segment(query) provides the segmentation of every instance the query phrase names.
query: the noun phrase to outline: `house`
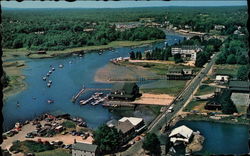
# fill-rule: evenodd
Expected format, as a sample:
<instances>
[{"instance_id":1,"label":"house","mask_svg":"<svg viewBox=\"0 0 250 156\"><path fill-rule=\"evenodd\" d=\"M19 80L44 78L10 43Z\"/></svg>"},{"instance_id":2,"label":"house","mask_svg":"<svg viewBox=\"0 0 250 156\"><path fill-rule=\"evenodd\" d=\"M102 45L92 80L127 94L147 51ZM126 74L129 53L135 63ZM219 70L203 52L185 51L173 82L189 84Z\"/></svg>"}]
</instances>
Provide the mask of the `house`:
<instances>
[{"instance_id":1,"label":"house","mask_svg":"<svg viewBox=\"0 0 250 156\"><path fill-rule=\"evenodd\" d=\"M114 100L112 99L127 100L135 100L135 98L139 96L139 88L136 83L130 83L124 82L126 83L115 83L112 88L111 91L110 96L109 94L109 99L110 99Z\"/></svg>"},{"instance_id":2,"label":"house","mask_svg":"<svg viewBox=\"0 0 250 156\"><path fill-rule=\"evenodd\" d=\"M248 93L250 92L250 82L246 81L229 81L229 89L233 92Z\"/></svg>"},{"instance_id":3,"label":"house","mask_svg":"<svg viewBox=\"0 0 250 156\"><path fill-rule=\"evenodd\" d=\"M216 100L210 100L212 101L208 101L205 106L204 108L207 110L221 110L222 108L221 104L215 101Z\"/></svg>"},{"instance_id":4,"label":"house","mask_svg":"<svg viewBox=\"0 0 250 156\"><path fill-rule=\"evenodd\" d=\"M176 128L172 130L170 134L169 133L170 140L172 143L176 144L185 143L183 144L189 143L191 139L193 136L193 130L184 125L181 126Z\"/></svg>"},{"instance_id":5,"label":"house","mask_svg":"<svg viewBox=\"0 0 250 156\"><path fill-rule=\"evenodd\" d=\"M78 142L74 142L76 143L72 144L72 156L94 156L98 155L98 149L97 145L84 143Z\"/></svg>"},{"instance_id":6,"label":"house","mask_svg":"<svg viewBox=\"0 0 250 156\"><path fill-rule=\"evenodd\" d=\"M216 75L216 77L215 82L218 83L227 83L229 80L229 76L227 75Z\"/></svg>"},{"instance_id":7,"label":"house","mask_svg":"<svg viewBox=\"0 0 250 156\"><path fill-rule=\"evenodd\" d=\"M220 30L225 29L225 26L223 25L215 25L214 28L216 30Z\"/></svg>"},{"instance_id":8,"label":"house","mask_svg":"<svg viewBox=\"0 0 250 156\"><path fill-rule=\"evenodd\" d=\"M202 47L198 46L191 46L185 45L187 46L175 46L171 48L171 52L174 57L175 54L179 54L177 53L181 54L181 58L185 61L194 61L196 60L196 56L198 52L202 51Z\"/></svg>"},{"instance_id":9,"label":"house","mask_svg":"<svg viewBox=\"0 0 250 156\"><path fill-rule=\"evenodd\" d=\"M55 129L56 132L59 133L63 131L63 126L57 126Z\"/></svg>"},{"instance_id":10,"label":"house","mask_svg":"<svg viewBox=\"0 0 250 156\"><path fill-rule=\"evenodd\" d=\"M168 80L187 80L192 78L193 74L193 73L192 69L170 69L166 75Z\"/></svg>"},{"instance_id":11,"label":"house","mask_svg":"<svg viewBox=\"0 0 250 156\"><path fill-rule=\"evenodd\" d=\"M132 138L138 133L142 131L145 127L144 120L142 118L130 117L124 117L120 119L115 127L116 129L122 133L123 137L123 142L127 142L128 141Z\"/></svg>"}]
</instances>

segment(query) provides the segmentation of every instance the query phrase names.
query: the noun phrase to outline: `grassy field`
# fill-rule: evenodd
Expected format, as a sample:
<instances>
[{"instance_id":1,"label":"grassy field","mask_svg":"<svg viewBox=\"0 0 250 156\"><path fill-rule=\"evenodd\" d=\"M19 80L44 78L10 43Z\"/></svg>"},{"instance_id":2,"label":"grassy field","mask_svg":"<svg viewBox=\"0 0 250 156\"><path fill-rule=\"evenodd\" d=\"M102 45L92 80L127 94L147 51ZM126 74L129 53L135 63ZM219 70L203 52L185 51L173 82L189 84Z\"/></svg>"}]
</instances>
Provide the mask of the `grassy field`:
<instances>
[{"instance_id":1,"label":"grassy field","mask_svg":"<svg viewBox=\"0 0 250 156\"><path fill-rule=\"evenodd\" d=\"M71 48L59 51L47 51L47 54L41 55L36 54L32 54L28 57L33 58L46 58L53 57L61 55L66 55L75 52L85 51L98 50L104 49L121 47L132 46L137 46L147 44L152 44L150 43L165 41L162 39L157 39L159 40L155 40L137 41L113 41L106 45L92 46L88 46L75 48ZM7 57L10 55L26 55L31 50L28 50L24 48L20 49L3 49L3 54L4 52L5 57Z\"/></svg>"},{"instance_id":2,"label":"grassy field","mask_svg":"<svg viewBox=\"0 0 250 156\"><path fill-rule=\"evenodd\" d=\"M221 74L222 75L229 75L231 77L236 78L238 69L240 66L241 65L235 65L224 64L220 65L214 65L213 70L213 74L215 79L215 75Z\"/></svg>"},{"instance_id":3,"label":"grassy field","mask_svg":"<svg viewBox=\"0 0 250 156\"><path fill-rule=\"evenodd\" d=\"M192 101L190 102L189 102L187 106L182 110L188 112L189 112L195 108L193 107L195 107L202 104L203 103L205 102L203 101Z\"/></svg>"},{"instance_id":4,"label":"grassy field","mask_svg":"<svg viewBox=\"0 0 250 156\"><path fill-rule=\"evenodd\" d=\"M65 149L59 148L58 149L47 151L36 153L34 154L37 156L71 156L70 151Z\"/></svg>"},{"instance_id":5,"label":"grassy field","mask_svg":"<svg viewBox=\"0 0 250 156\"><path fill-rule=\"evenodd\" d=\"M198 96L208 94L214 93L215 89L215 87L207 85L201 85L195 95L196 96Z\"/></svg>"},{"instance_id":6,"label":"grassy field","mask_svg":"<svg viewBox=\"0 0 250 156\"><path fill-rule=\"evenodd\" d=\"M149 93L162 94L168 94L174 96L175 96L185 87L186 81L178 80L159 80L157 81L153 81L152 83L144 84L141 86L140 90L145 93Z\"/></svg>"}]
</instances>

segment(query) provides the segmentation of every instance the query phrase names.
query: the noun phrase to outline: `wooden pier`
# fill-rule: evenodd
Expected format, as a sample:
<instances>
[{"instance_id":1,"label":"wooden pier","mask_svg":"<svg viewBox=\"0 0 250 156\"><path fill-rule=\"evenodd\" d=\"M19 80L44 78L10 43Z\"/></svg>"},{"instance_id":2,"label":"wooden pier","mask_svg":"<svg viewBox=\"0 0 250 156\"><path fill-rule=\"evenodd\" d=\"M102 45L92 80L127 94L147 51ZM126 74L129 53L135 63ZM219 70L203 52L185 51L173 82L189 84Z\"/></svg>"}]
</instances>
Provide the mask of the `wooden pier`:
<instances>
[{"instance_id":1,"label":"wooden pier","mask_svg":"<svg viewBox=\"0 0 250 156\"><path fill-rule=\"evenodd\" d=\"M81 95L88 91L109 91L112 89L108 88L82 88L76 95L72 97L72 102L75 103L75 102L79 97Z\"/></svg>"}]
</instances>

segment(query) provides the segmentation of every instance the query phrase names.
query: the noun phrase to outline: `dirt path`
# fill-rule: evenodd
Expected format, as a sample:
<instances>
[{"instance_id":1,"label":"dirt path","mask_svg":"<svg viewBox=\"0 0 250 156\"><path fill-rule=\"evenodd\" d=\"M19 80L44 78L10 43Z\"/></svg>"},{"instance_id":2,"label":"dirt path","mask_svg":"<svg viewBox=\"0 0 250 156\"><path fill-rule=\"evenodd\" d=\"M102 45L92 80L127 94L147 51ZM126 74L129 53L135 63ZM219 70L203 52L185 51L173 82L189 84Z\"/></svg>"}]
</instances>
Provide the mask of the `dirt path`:
<instances>
[{"instance_id":1,"label":"dirt path","mask_svg":"<svg viewBox=\"0 0 250 156\"><path fill-rule=\"evenodd\" d=\"M137 100L136 100L133 102L132 103L148 104L149 105L161 105L165 106L171 104L171 103L175 97L171 96L167 94L155 94L143 93L141 97Z\"/></svg>"}]
</instances>

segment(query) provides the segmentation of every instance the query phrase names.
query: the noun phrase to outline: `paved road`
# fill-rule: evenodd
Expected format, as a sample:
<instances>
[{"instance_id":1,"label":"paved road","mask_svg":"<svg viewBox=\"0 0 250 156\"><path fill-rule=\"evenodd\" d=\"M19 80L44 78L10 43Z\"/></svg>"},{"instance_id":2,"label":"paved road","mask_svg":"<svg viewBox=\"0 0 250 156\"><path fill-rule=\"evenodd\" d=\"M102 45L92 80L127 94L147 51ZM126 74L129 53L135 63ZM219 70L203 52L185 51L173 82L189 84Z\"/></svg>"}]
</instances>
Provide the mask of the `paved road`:
<instances>
[{"instance_id":1,"label":"paved road","mask_svg":"<svg viewBox=\"0 0 250 156\"><path fill-rule=\"evenodd\" d=\"M166 111L160 114L148 127L148 128L147 132L151 132L158 133L165 123L169 122L177 112L183 108L185 103L188 102L189 99L197 88L198 88L201 83L202 79L206 76L214 64L218 53L212 57L211 61L206 64L204 69L203 67L201 70L190 82L176 98L176 100L174 100L172 104L173 108L174 111L171 113L169 113ZM143 141L139 141L132 146L126 151L121 154L125 156L133 155L141 148L142 142Z\"/></svg>"}]
</instances>

